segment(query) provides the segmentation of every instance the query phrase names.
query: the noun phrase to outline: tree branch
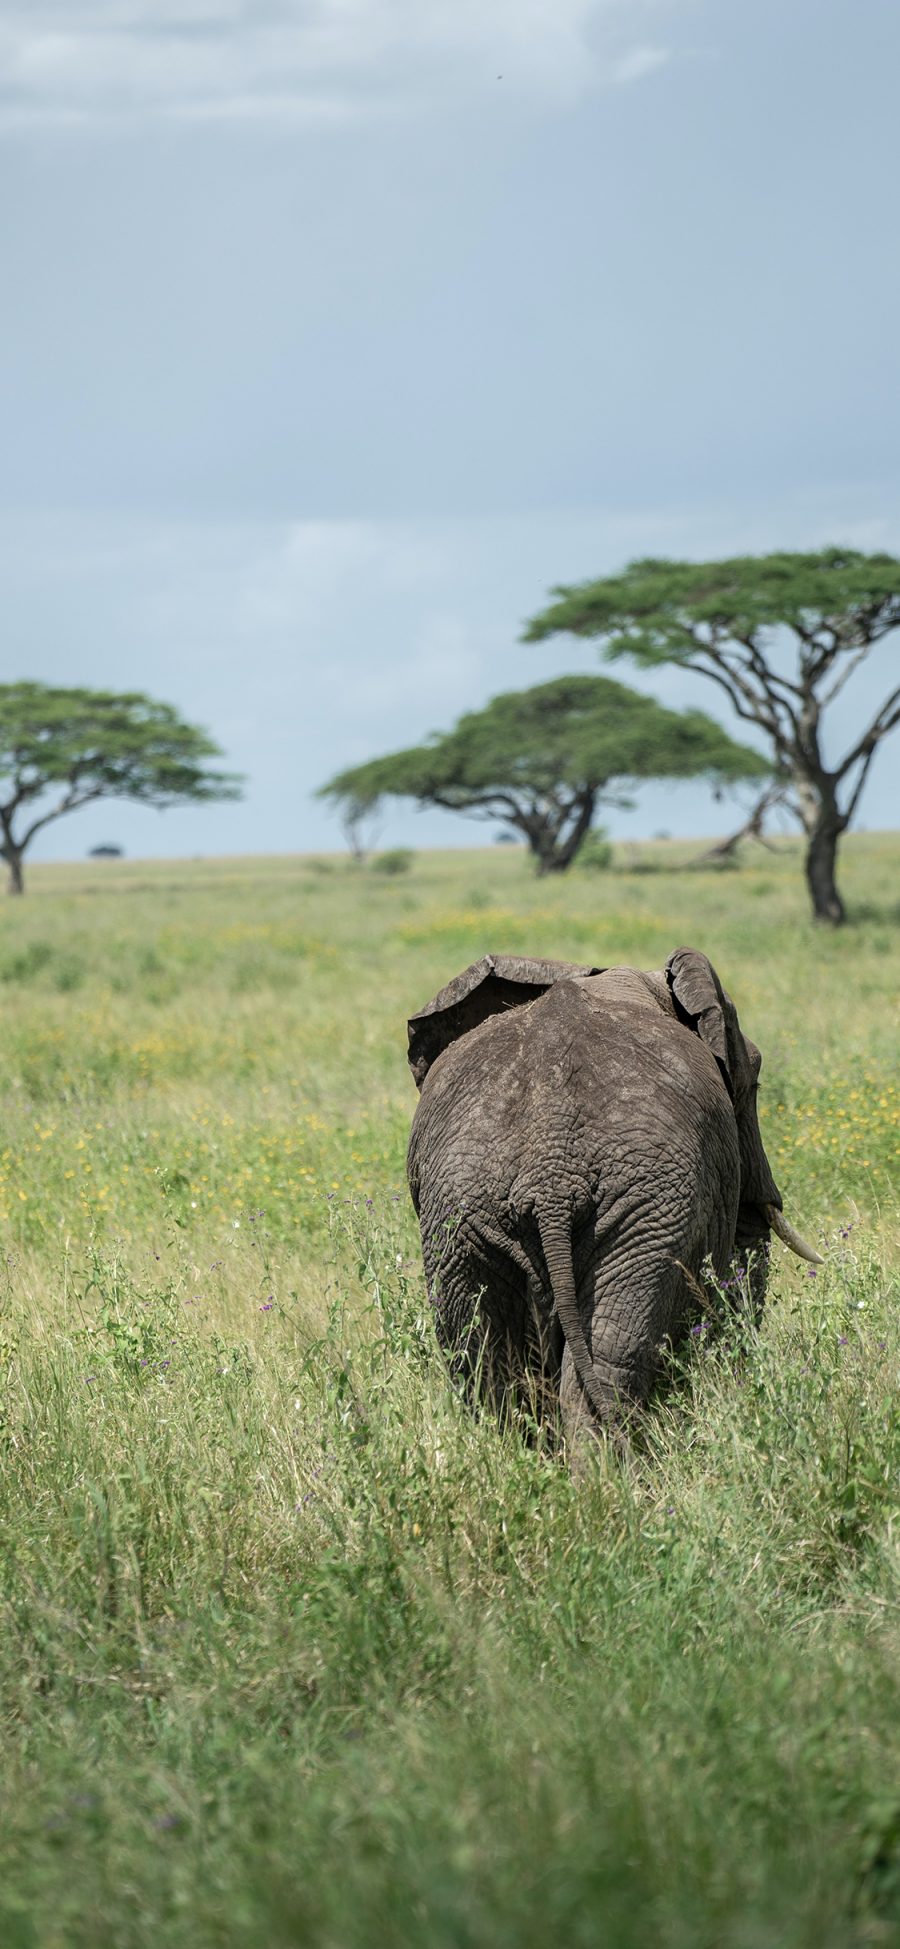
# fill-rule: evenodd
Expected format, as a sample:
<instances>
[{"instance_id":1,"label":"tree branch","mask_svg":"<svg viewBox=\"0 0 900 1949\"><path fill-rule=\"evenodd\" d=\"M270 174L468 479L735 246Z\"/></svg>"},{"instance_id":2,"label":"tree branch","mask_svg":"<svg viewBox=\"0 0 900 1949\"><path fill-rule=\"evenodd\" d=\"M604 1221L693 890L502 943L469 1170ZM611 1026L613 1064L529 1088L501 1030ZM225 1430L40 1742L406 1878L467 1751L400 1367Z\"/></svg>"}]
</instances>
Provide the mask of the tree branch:
<instances>
[{"instance_id":1,"label":"tree branch","mask_svg":"<svg viewBox=\"0 0 900 1949\"><path fill-rule=\"evenodd\" d=\"M499 791L482 794L467 794L464 803L441 791L431 791L419 801L424 810L433 805L464 815L472 811L483 811L485 817L509 817L516 821L527 816L526 810L510 795Z\"/></svg>"},{"instance_id":2,"label":"tree branch","mask_svg":"<svg viewBox=\"0 0 900 1949\"><path fill-rule=\"evenodd\" d=\"M753 838L770 850L775 850L764 834L763 827L766 814L777 805L786 803L788 789L786 785L776 781L768 786L759 797L742 825L724 840L716 842L693 861L693 865L699 866L709 862L732 857L741 841L746 838Z\"/></svg>"},{"instance_id":3,"label":"tree branch","mask_svg":"<svg viewBox=\"0 0 900 1949\"><path fill-rule=\"evenodd\" d=\"M50 811L34 821L17 843L19 850L24 851L38 831L61 816L96 798L103 796L103 787L96 788L79 793L71 791Z\"/></svg>"},{"instance_id":4,"label":"tree branch","mask_svg":"<svg viewBox=\"0 0 900 1949\"><path fill-rule=\"evenodd\" d=\"M880 708L868 730L863 734L832 775L836 782L844 778L857 760L873 751L882 738L900 721L900 686L898 686Z\"/></svg>"},{"instance_id":5,"label":"tree branch","mask_svg":"<svg viewBox=\"0 0 900 1949\"><path fill-rule=\"evenodd\" d=\"M865 753L861 754L860 770L851 794L848 805L841 815L843 830L849 826L855 814L873 758L878 747L876 742Z\"/></svg>"},{"instance_id":6,"label":"tree branch","mask_svg":"<svg viewBox=\"0 0 900 1949\"><path fill-rule=\"evenodd\" d=\"M803 703L805 693L804 688L777 672L771 670L752 635L744 635L737 631L732 632L734 640L739 641L747 651L753 672L773 704L781 705L790 710L786 700L778 696L778 690L783 690Z\"/></svg>"},{"instance_id":7,"label":"tree branch","mask_svg":"<svg viewBox=\"0 0 900 1949\"><path fill-rule=\"evenodd\" d=\"M820 709L825 710L838 695L854 672L865 659L872 644L867 640L858 650L855 655L849 657L842 669L837 675L831 689L822 697Z\"/></svg>"},{"instance_id":8,"label":"tree branch","mask_svg":"<svg viewBox=\"0 0 900 1949\"><path fill-rule=\"evenodd\" d=\"M816 629L830 628L831 642L822 642L816 631L806 632L795 620L790 626L807 646L809 654L801 657L801 666L807 687L812 692L831 667L841 648L837 632L830 626L820 623Z\"/></svg>"},{"instance_id":9,"label":"tree branch","mask_svg":"<svg viewBox=\"0 0 900 1949\"><path fill-rule=\"evenodd\" d=\"M41 788L39 782L29 788L16 773L13 778L14 791L12 796L0 809L0 818L5 822L12 819L21 804L25 803L29 797L35 797Z\"/></svg>"},{"instance_id":10,"label":"tree branch","mask_svg":"<svg viewBox=\"0 0 900 1949\"><path fill-rule=\"evenodd\" d=\"M726 661L724 651L720 644L706 642L692 631L688 630L695 647L706 661L697 667L724 691L739 718L765 730L771 736L780 754L788 751L790 742L774 711L767 709L749 682Z\"/></svg>"}]
</instances>

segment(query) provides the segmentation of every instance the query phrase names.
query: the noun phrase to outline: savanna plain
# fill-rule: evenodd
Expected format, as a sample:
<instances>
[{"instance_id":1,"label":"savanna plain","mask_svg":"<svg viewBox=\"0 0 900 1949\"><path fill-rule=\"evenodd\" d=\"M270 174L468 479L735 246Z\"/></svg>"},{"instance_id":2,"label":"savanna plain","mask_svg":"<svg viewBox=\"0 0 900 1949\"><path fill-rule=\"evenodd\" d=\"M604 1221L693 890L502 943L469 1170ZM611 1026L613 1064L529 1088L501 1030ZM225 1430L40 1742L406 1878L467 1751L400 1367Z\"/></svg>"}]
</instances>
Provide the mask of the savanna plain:
<instances>
[{"instance_id":1,"label":"savanna plain","mask_svg":"<svg viewBox=\"0 0 900 1949\"><path fill-rule=\"evenodd\" d=\"M0 1938L6 1949L223 1945L566 1949L835 1949L900 1941L900 1225L896 1174L900 835L859 835L845 846L843 883L853 924L831 934L810 924L796 846L750 854L739 871L678 870L691 848L659 843L600 872L536 881L518 848L421 855L393 877L336 857L34 868L25 900L4 903L0 941L3 1117L0 1166L0 1595ZM627 1467L605 1452L576 1483L549 1442L468 1414L454 1396L435 1346L403 1164L415 1093L405 1065L405 1017L486 949L653 968L682 942L709 953L764 1056L760 1120L788 1215L825 1255L817 1272L775 1249L763 1324L699 1318Z\"/></svg>"}]
</instances>

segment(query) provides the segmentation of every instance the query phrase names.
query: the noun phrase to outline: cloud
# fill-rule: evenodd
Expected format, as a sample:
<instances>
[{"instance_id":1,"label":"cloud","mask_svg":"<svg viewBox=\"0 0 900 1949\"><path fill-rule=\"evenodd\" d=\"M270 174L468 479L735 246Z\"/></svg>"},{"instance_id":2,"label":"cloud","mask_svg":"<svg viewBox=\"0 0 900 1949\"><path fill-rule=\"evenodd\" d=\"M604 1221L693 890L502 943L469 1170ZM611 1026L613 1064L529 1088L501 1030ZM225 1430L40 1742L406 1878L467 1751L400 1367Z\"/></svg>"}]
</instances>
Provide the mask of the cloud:
<instances>
[{"instance_id":1,"label":"cloud","mask_svg":"<svg viewBox=\"0 0 900 1949\"><path fill-rule=\"evenodd\" d=\"M428 110L440 101L479 94L495 98L497 88L525 102L570 101L595 85L636 80L664 63L667 51L652 45L629 46L636 12L651 15L661 0L6 0L0 25L0 127L52 122L63 127L161 117L196 121L260 119L332 122L365 113Z\"/></svg>"},{"instance_id":2,"label":"cloud","mask_svg":"<svg viewBox=\"0 0 900 1949\"><path fill-rule=\"evenodd\" d=\"M374 611L393 599L415 598L422 588L441 578L446 570L446 545L434 527L401 521L303 520L264 536L249 555L236 613L246 637L252 641L260 630L287 631L296 643L315 641L324 619L363 599Z\"/></svg>"},{"instance_id":3,"label":"cloud","mask_svg":"<svg viewBox=\"0 0 900 1949\"><path fill-rule=\"evenodd\" d=\"M667 64L671 57L670 50L658 46L646 45L638 45L628 50L613 63L612 78L618 84L626 84L643 78Z\"/></svg>"}]
</instances>

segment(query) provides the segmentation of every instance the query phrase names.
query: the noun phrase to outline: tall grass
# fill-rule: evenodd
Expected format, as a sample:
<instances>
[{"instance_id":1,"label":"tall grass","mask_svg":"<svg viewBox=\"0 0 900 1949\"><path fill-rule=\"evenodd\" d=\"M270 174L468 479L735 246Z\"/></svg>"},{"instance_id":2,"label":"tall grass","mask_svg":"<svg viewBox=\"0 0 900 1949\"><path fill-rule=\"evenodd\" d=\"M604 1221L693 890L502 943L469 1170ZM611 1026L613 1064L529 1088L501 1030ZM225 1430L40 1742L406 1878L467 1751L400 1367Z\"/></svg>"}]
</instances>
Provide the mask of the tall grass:
<instances>
[{"instance_id":1,"label":"tall grass","mask_svg":"<svg viewBox=\"0 0 900 1949\"><path fill-rule=\"evenodd\" d=\"M894 969L896 842L867 839L848 849L848 893L864 917L842 937L819 937L806 922L794 859L730 874L624 873L537 886L515 853L425 857L396 880L292 861L46 870L3 920L5 1260L0 1295L2 1510L0 1941L14 1949L74 1944L469 1945L837 1946L895 1942L900 1932L900 1753L897 1514L900 1502ZM626 1468L600 1450L586 1481L573 1482L553 1455L462 1411L436 1354L402 1171L413 1093L404 1066L403 1018L469 959L493 946L655 966L682 940L710 951L764 1054L764 1130L789 1211L827 1250L817 1275L778 1257L763 1327L694 1335Z\"/></svg>"}]
</instances>

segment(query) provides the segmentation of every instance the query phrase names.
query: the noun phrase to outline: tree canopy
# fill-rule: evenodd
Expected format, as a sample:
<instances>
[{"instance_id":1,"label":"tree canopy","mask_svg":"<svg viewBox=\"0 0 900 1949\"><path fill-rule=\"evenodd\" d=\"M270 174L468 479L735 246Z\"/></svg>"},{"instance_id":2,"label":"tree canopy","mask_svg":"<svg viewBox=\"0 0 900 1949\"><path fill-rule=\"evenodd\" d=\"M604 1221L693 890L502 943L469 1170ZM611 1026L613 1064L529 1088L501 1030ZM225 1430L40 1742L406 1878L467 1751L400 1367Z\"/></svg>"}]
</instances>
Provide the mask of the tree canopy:
<instances>
[{"instance_id":1,"label":"tree canopy","mask_svg":"<svg viewBox=\"0 0 900 1949\"><path fill-rule=\"evenodd\" d=\"M647 778L707 778L715 786L767 775L771 769L759 753L732 740L714 721L699 711L675 712L611 679L587 675L564 676L526 691L500 694L480 710L465 714L450 732L435 735L427 742L342 771L321 787L319 793L340 808L372 809L386 796L407 797L426 805L500 821L524 835L540 871L564 870L576 856L600 803L620 803L629 786Z\"/></svg>"},{"instance_id":2,"label":"tree canopy","mask_svg":"<svg viewBox=\"0 0 900 1949\"><path fill-rule=\"evenodd\" d=\"M23 891L23 856L38 832L51 822L96 799L120 797L161 808L184 802L205 802L240 797L240 780L232 774L208 769L206 760L222 755L207 733L183 721L171 706L138 693L117 693L23 681L0 685L0 850L8 863L11 893Z\"/></svg>"},{"instance_id":3,"label":"tree canopy","mask_svg":"<svg viewBox=\"0 0 900 1949\"><path fill-rule=\"evenodd\" d=\"M770 741L773 771L790 787L790 801L807 834L806 871L815 917L838 924L845 916L835 879L837 844L856 812L876 748L900 720L900 685L894 684L862 733L852 737L841 759L829 766L823 751L823 716L876 644L900 625L900 560L831 546L816 553L780 553L697 563L649 559L636 561L618 575L553 590L555 600L526 626L523 639L534 642L560 631L598 639L607 660L631 657L644 669L671 663L701 671L725 694L739 718L761 730Z\"/></svg>"}]
</instances>

